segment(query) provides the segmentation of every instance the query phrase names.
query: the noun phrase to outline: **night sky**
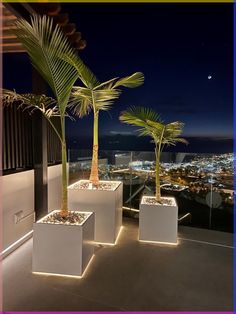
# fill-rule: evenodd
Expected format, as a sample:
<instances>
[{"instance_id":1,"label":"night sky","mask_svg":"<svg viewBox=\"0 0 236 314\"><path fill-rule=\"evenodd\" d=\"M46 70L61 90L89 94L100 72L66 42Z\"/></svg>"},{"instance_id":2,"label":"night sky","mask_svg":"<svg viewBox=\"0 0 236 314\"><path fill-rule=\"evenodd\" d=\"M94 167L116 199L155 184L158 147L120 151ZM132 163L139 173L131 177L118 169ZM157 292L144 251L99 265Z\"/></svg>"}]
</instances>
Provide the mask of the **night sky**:
<instances>
[{"instance_id":1,"label":"night sky","mask_svg":"<svg viewBox=\"0 0 236 314\"><path fill-rule=\"evenodd\" d=\"M118 119L119 113L131 105L135 105L151 107L161 114L163 121L168 122L179 120L185 123L184 136L190 138L211 138L217 145L217 139L222 138L227 140L233 137L233 4L159 4L62 4L62 10L69 13L70 22L74 22L84 38L87 42L87 46L80 56L96 75L101 82L117 76L125 76L137 71L143 72L145 76L145 82L143 86L133 89L123 89L123 93L108 113L102 112L100 116L100 133L101 137L109 135L114 136L118 134L126 136L133 134L134 128L120 123ZM23 55L19 56L4 56L4 65L11 64L12 70L16 64L18 69L17 73L4 73L4 87L14 88L20 91L29 91L30 68L25 66L27 57ZM84 138L91 138L92 134L92 115L77 121L67 123L67 133L70 140L77 139L76 145L86 146ZM25 79L19 82L20 69L22 69ZM92 143L89 139L87 146ZM191 140L189 149L191 152ZM196 150L192 145L192 151Z\"/></svg>"}]
</instances>

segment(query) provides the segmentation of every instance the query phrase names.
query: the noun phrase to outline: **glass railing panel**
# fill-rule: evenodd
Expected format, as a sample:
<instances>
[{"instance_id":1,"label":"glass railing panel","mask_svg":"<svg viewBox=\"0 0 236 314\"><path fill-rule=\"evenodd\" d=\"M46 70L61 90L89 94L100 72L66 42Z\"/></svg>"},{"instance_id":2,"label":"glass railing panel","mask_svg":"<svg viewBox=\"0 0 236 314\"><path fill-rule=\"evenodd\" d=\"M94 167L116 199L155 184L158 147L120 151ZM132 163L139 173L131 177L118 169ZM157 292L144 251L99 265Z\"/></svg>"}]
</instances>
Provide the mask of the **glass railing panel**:
<instances>
[{"instance_id":1,"label":"glass railing panel","mask_svg":"<svg viewBox=\"0 0 236 314\"><path fill-rule=\"evenodd\" d=\"M217 155L209 154L173 153L163 152L161 160L161 192L163 196L174 196L177 201L179 209L179 216L182 217L187 213L191 213L191 219L183 220L181 223L195 227L208 228L219 230L233 232L233 208L234 194L233 167L234 161L233 154L225 154ZM99 153L99 176L101 180L119 180L123 181L123 199L124 213L133 210L134 216L137 216L140 201L143 195L155 195L155 155L153 152L135 151L115 151L101 150ZM69 150L69 180L71 184L80 179L88 179L90 172L92 150Z\"/></svg>"}]
</instances>

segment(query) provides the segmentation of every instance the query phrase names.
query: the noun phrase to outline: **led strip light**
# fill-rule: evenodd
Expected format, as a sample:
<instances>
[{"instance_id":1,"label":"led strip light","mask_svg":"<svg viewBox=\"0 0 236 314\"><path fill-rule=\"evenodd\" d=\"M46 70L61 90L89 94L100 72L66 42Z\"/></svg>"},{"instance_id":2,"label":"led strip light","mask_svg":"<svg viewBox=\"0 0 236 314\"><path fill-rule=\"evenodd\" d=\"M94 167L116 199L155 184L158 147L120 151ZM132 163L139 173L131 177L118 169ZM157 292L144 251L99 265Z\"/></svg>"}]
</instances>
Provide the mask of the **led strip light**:
<instances>
[{"instance_id":1,"label":"led strip light","mask_svg":"<svg viewBox=\"0 0 236 314\"><path fill-rule=\"evenodd\" d=\"M17 249L17 245L20 243L22 243L23 245L24 240L25 240L32 235L33 231L32 229L31 231L26 234L22 237L16 241L4 250L1 252L1 256L2 256L8 252L12 249L14 249L16 247Z\"/></svg>"},{"instance_id":2,"label":"led strip light","mask_svg":"<svg viewBox=\"0 0 236 314\"><path fill-rule=\"evenodd\" d=\"M90 260L83 273L81 274L83 275L69 275L53 273L41 272L33 272L31 273L37 275L50 276L63 277L79 279L83 278L87 272L89 267L91 264L95 256L96 255L93 255Z\"/></svg>"}]
</instances>

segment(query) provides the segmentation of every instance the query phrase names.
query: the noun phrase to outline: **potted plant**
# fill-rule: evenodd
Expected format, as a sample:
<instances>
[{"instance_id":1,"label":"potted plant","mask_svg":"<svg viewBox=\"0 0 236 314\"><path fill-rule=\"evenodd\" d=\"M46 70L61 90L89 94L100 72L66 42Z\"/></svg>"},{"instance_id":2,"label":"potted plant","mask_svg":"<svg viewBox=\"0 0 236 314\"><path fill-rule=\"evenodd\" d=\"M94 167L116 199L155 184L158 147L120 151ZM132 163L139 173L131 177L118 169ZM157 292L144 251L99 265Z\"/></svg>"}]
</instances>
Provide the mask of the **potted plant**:
<instances>
[{"instance_id":1,"label":"potted plant","mask_svg":"<svg viewBox=\"0 0 236 314\"><path fill-rule=\"evenodd\" d=\"M82 81L84 86L74 86L72 90L72 96L70 102L70 106L74 109L74 113L80 117L87 115L92 111L94 119L93 128L93 147L91 171L89 180L80 180L68 188L69 194L69 203L71 208L81 207L85 210L89 210L92 208L95 213L95 242L114 244L116 240L122 224L123 183L118 181L99 181L98 170L98 129L99 115L100 111L105 111L109 110L116 99L120 96L121 92L120 87L134 88L143 84L144 78L142 72L137 72L129 76L121 78L113 78L108 81L100 83L94 74L90 70L82 71L78 67L78 72ZM74 65L73 60L67 58L68 62Z\"/></svg>"},{"instance_id":2,"label":"potted plant","mask_svg":"<svg viewBox=\"0 0 236 314\"><path fill-rule=\"evenodd\" d=\"M51 124L59 138L61 143L62 159L62 200L61 209L53 211L34 224L33 245L33 272L41 272L80 276L88 264L93 254L93 247L92 242L94 235L94 214L68 210L68 196L67 187L68 183L67 170L67 153L66 148L65 125L66 111L72 88L75 82L79 78L79 74L76 68L65 60L66 57L73 59L77 66L83 69L83 64L61 30L58 25L54 26L52 19L45 16L41 17L34 14L31 18L30 23L23 19L19 19L15 24L16 28L14 32L25 48L31 60L32 64L49 85L56 99L56 107L52 109L41 108L41 111ZM60 119L60 130L57 130L50 118L52 112L56 112Z\"/></svg>"},{"instance_id":3,"label":"potted plant","mask_svg":"<svg viewBox=\"0 0 236 314\"><path fill-rule=\"evenodd\" d=\"M139 127L138 132L140 136L150 136L155 145L156 169L156 192L154 197L148 196L143 196L140 204L139 223L139 239L145 241L163 242L164 243L177 244L178 207L175 198L171 197L161 197L160 180L160 160L161 154L165 145L169 146L174 145L179 142L187 144L186 140L180 137L184 126L184 123L178 121L166 124L161 119L159 115L154 111L152 109L140 107L132 107L121 113L120 118L121 122Z\"/></svg>"},{"instance_id":4,"label":"potted plant","mask_svg":"<svg viewBox=\"0 0 236 314\"><path fill-rule=\"evenodd\" d=\"M113 78L108 81L100 83L93 73L90 71L86 71L86 73L81 73L79 68L78 71L83 76L83 80L84 86L74 86L72 92L72 97L71 101L70 106L74 108L74 113L80 117L87 116L92 110L93 114L93 144L92 163L91 168L90 177L89 181L95 186L99 184L98 165L98 152L99 144L98 137L99 131L98 133L99 115L100 111L108 111L111 107L116 99L118 99L121 93L120 87L134 88L139 86L143 84L144 80L144 76L141 72L137 72L129 76L121 78Z\"/></svg>"}]
</instances>

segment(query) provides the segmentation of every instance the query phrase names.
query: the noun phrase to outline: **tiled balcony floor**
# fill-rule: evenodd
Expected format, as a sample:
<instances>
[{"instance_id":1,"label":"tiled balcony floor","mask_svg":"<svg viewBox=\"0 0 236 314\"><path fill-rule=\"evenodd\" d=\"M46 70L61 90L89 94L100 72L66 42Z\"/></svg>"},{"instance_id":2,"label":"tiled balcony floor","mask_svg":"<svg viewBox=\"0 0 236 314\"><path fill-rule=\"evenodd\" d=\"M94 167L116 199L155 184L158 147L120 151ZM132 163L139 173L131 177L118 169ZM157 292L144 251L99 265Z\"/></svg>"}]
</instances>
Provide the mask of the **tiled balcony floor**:
<instances>
[{"instance_id":1,"label":"tiled balcony floor","mask_svg":"<svg viewBox=\"0 0 236 314\"><path fill-rule=\"evenodd\" d=\"M233 311L233 238L231 234L179 226L179 245L175 247L141 243L137 241L138 235L138 222L125 217L123 230L115 247L106 247L100 246L96 247L95 256L88 270L82 279L78 279L37 275L31 273L32 239L28 241L3 261L3 289L4 311Z\"/></svg>"}]
</instances>

